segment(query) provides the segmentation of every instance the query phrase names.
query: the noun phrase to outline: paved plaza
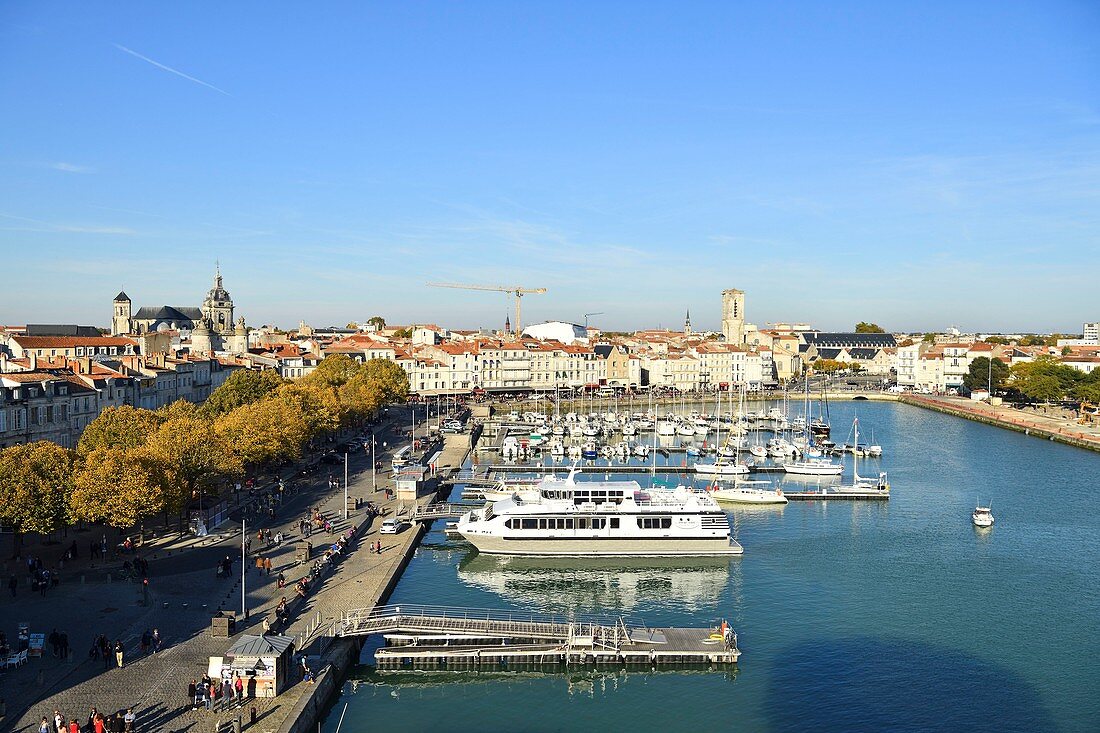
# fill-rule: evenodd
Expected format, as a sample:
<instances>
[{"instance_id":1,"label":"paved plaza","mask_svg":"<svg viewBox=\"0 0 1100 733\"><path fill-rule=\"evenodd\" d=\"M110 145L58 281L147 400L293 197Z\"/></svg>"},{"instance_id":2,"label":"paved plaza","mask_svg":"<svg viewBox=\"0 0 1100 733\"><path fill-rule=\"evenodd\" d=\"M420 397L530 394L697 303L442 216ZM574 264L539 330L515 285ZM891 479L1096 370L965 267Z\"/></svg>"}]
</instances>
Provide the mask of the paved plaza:
<instances>
[{"instance_id":1,"label":"paved plaza","mask_svg":"<svg viewBox=\"0 0 1100 733\"><path fill-rule=\"evenodd\" d=\"M19 622L29 623L33 632L48 634L54 630L67 633L72 653L65 659L54 657L48 644L42 657L0 674L0 694L9 713L0 730L35 731L43 715L52 718L55 709L85 725L92 706L105 714L133 706L139 731L213 730L214 721L235 718L238 712L191 710L187 697L187 683L202 676L210 656L223 655L233 640L210 636L210 618L218 609L241 611L240 523L228 522L208 538L167 538L142 549L149 562L148 604L144 604L140 583L117 579L107 582L107 566L93 564L86 554L88 540L78 539L82 557L61 570L62 582L42 596L32 592L24 579L13 599L6 590L0 601L0 629L13 641ZM262 527L284 534L281 546L265 549L248 526L252 554L272 557L271 575L251 566L244 572L250 618L237 620L237 632L260 634L264 617L275 623L274 608L282 597L294 598L293 584L308 572L309 566L296 564L293 546L302 538L298 523L315 507L334 520L333 535L314 530L309 541L322 549L348 529L369 521L365 501L371 501L387 515L397 510L398 500L385 498L384 488L393 487L389 471L377 476L378 491L374 493L369 451L352 457L348 495L362 499L360 507L343 520L343 488L329 489L325 467L308 479L299 479L295 491ZM298 638L322 623L306 644L306 654L315 651L317 638L343 610L375 604L419 533L413 528L396 535L378 535L379 517L362 530L352 550L310 594L282 633ZM257 731L275 731L307 685L297 682L277 698L246 699L243 712L246 724L252 707L257 708ZM123 668L116 668L88 655L93 641L100 633L125 645ZM468 435L450 436L440 469L450 460L457 466L465 455ZM142 633L157 628L164 643L159 652L140 653ZM227 556L234 559L232 577L219 577L216 565ZM383 428L404 433L403 418ZM278 589L276 579L281 571L286 577L286 588ZM367 548L381 540L383 552L377 555ZM386 432L390 449L401 442ZM27 571L10 566L21 580ZM377 457L382 460L380 436Z\"/></svg>"}]
</instances>

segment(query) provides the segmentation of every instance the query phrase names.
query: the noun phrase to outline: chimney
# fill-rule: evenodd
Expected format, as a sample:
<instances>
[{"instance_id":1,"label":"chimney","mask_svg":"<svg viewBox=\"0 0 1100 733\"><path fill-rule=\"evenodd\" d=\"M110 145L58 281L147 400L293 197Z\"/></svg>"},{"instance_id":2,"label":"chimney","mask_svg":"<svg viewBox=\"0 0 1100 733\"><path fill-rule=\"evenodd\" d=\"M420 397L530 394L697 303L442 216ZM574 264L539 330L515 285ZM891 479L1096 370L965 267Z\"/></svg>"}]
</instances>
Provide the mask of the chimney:
<instances>
[{"instance_id":1,"label":"chimney","mask_svg":"<svg viewBox=\"0 0 1100 733\"><path fill-rule=\"evenodd\" d=\"M7 373L7 366L8 358L6 353L0 351L0 373Z\"/></svg>"},{"instance_id":2,"label":"chimney","mask_svg":"<svg viewBox=\"0 0 1100 733\"><path fill-rule=\"evenodd\" d=\"M34 352L30 352L29 356L29 360L30 370L33 371L37 369L37 356Z\"/></svg>"}]
</instances>

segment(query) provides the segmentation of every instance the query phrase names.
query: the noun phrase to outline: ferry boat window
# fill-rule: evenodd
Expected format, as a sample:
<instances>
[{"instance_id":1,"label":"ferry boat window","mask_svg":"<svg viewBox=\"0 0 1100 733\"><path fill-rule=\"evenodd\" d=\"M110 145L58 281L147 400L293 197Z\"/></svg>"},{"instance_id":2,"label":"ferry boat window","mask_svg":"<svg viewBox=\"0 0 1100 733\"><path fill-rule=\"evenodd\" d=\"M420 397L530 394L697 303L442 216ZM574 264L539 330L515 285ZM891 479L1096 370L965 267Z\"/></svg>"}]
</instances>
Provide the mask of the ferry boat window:
<instances>
[{"instance_id":1,"label":"ferry boat window","mask_svg":"<svg viewBox=\"0 0 1100 733\"><path fill-rule=\"evenodd\" d=\"M538 520L534 518L523 518L522 521L522 529L538 529Z\"/></svg>"},{"instance_id":2,"label":"ferry boat window","mask_svg":"<svg viewBox=\"0 0 1100 733\"><path fill-rule=\"evenodd\" d=\"M606 520L603 518L593 518L592 523L593 529L603 529L606 524Z\"/></svg>"},{"instance_id":3,"label":"ferry boat window","mask_svg":"<svg viewBox=\"0 0 1100 733\"><path fill-rule=\"evenodd\" d=\"M638 527L647 529L670 528L672 521L670 517L638 517Z\"/></svg>"},{"instance_id":4,"label":"ferry boat window","mask_svg":"<svg viewBox=\"0 0 1100 733\"><path fill-rule=\"evenodd\" d=\"M566 529L573 529L574 527L574 521L572 518L568 518L564 521L566 521Z\"/></svg>"},{"instance_id":5,"label":"ferry boat window","mask_svg":"<svg viewBox=\"0 0 1100 733\"><path fill-rule=\"evenodd\" d=\"M610 525L612 529L618 529L620 526L620 522L619 518L615 517L610 519Z\"/></svg>"},{"instance_id":6,"label":"ferry boat window","mask_svg":"<svg viewBox=\"0 0 1100 733\"><path fill-rule=\"evenodd\" d=\"M541 529L546 529L547 527L547 520L544 518L540 518L538 521L538 528Z\"/></svg>"},{"instance_id":7,"label":"ferry boat window","mask_svg":"<svg viewBox=\"0 0 1100 733\"><path fill-rule=\"evenodd\" d=\"M578 518L577 521L577 527L580 529L588 529L588 518Z\"/></svg>"}]
</instances>

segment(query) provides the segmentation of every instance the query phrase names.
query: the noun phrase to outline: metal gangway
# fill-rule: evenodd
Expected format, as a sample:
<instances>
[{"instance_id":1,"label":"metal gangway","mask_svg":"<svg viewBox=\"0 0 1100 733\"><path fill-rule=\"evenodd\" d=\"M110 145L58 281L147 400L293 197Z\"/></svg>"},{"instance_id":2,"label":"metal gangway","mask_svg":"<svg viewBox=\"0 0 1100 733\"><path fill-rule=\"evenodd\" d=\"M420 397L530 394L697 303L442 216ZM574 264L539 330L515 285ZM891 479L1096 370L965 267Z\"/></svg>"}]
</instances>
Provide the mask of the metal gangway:
<instances>
[{"instance_id":1,"label":"metal gangway","mask_svg":"<svg viewBox=\"0 0 1100 733\"><path fill-rule=\"evenodd\" d=\"M414 505L410 510L403 505L399 505L395 512L395 516L412 522L461 517L470 511L480 507L477 505L458 503L436 503L438 504Z\"/></svg>"},{"instance_id":2,"label":"metal gangway","mask_svg":"<svg viewBox=\"0 0 1100 733\"><path fill-rule=\"evenodd\" d=\"M632 637L624 617L583 617L486 609L400 604L345 611L336 627L336 635L340 637L395 634L432 635L476 639L492 638L550 642L566 647L596 647L617 650Z\"/></svg>"}]
</instances>

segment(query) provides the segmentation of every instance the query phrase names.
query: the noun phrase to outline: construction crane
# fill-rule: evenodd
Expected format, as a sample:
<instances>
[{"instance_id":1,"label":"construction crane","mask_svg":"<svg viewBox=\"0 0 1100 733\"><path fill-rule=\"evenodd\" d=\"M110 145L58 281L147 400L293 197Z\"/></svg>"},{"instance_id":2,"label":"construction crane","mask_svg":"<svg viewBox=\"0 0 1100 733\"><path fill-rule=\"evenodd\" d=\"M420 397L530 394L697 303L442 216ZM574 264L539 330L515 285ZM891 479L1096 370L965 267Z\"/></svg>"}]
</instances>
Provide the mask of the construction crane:
<instances>
[{"instance_id":1,"label":"construction crane","mask_svg":"<svg viewBox=\"0 0 1100 733\"><path fill-rule=\"evenodd\" d=\"M603 315L605 312L593 312L584 314L585 326L586 332L588 327L588 319L590 316Z\"/></svg>"},{"instance_id":2,"label":"construction crane","mask_svg":"<svg viewBox=\"0 0 1100 733\"><path fill-rule=\"evenodd\" d=\"M514 295L515 299L515 314L514 333L522 333L521 318L521 299L524 294L543 294L547 292L547 288L527 288L519 286L488 286L446 283L428 283L429 287L434 287L501 292Z\"/></svg>"}]
</instances>

